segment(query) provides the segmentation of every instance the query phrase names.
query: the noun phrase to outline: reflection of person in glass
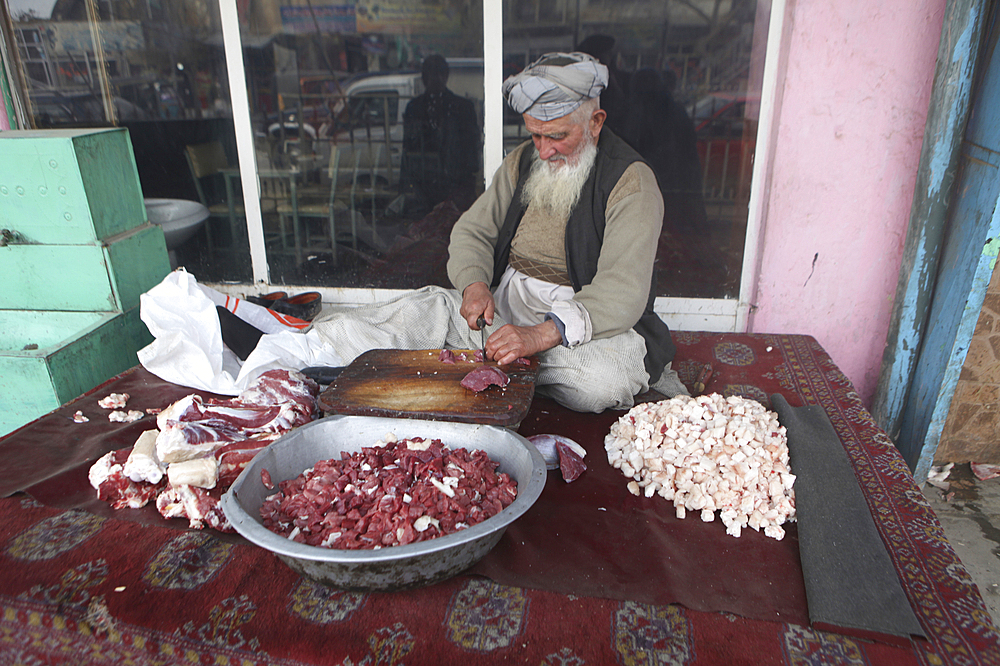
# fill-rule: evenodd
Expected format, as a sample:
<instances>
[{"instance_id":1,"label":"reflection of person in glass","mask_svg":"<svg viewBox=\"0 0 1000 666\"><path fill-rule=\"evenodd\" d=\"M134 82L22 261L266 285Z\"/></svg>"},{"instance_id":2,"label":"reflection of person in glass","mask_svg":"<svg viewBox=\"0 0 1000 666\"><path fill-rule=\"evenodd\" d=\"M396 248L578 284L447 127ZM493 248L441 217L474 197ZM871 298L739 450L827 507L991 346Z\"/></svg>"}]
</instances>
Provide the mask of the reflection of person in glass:
<instances>
[{"instance_id":1,"label":"reflection of person in glass","mask_svg":"<svg viewBox=\"0 0 1000 666\"><path fill-rule=\"evenodd\" d=\"M671 80L649 67L631 73L623 72L616 67L615 39L609 35L594 34L580 42L578 50L592 55L609 68L610 75L609 86L601 98L601 104L608 114L606 124L641 155L655 171L663 195L665 212L664 225L672 233L690 239L699 239L705 235L707 218L702 192L701 169L697 148L695 128L684 107L673 98L674 74L668 71Z\"/></svg>"},{"instance_id":2,"label":"reflection of person in glass","mask_svg":"<svg viewBox=\"0 0 1000 666\"><path fill-rule=\"evenodd\" d=\"M637 150L656 172L664 199L665 211L665 224L670 231L687 238L702 237L706 232L707 216L703 199L700 161L697 150L697 139L694 126L683 106L675 101L666 82L657 70L643 68L632 74L622 138Z\"/></svg>"},{"instance_id":3,"label":"reflection of person in glass","mask_svg":"<svg viewBox=\"0 0 1000 666\"><path fill-rule=\"evenodd\" d=\"M425 59L422 66L422 78L426 91L408 103L404 113L404 158L402 177L404 187L411 188L418 199L418 207L431 207L448 198L464 200L466 204L459 203L460 208L465 208L471 200L479 167L480 135L475 109L472 102L455 94L447 88L449 69L446 59L436 53Z\"/></svg>"},{"instance_id":4,"label":"reflection of person in glass","mask_svg":"<svg viewBox=\"0 0 1000 666\"><path fill-rule=\"evenodd\" d=\"M277 333L281 336L306 336L289 342L288 347L308 351L301 361L305 365L343 365L372 348L428 349L481 347L480 316L487 322L486 356L502 365L537 354L540 362L535 390L578 412L631 408L635 396L653 388L668 397L687 392L670 366L675 350L668 328L653 311L653 265L663 217L662 199L653 172L629 146L603 126L605 115L598 98L607 81L607 69L587 54L549 54L504 82L504 93L513 110L521 114L532 138L507 155L488 189L454 225L449 249L448 274L456 289L428 286L385 302L320 314L305 333ZM257 348L245 367L274 367L273 363L289 363Z\"/></svg>"}]
</instances>

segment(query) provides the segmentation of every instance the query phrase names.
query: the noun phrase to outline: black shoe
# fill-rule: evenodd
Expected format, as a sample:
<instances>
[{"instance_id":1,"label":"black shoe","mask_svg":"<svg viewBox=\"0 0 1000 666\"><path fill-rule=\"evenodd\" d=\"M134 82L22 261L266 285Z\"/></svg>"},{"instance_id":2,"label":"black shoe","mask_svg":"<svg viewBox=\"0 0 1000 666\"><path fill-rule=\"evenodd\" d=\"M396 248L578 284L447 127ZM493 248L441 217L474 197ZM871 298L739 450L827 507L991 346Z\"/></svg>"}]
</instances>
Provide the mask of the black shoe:
<instances>
[{"instance_id":1,"label":"black shoe","mask_svg":"<svg viewBox=\"0 0 1000 666\"><path fill-rule=\"evenodd\" d=\"M295 317L304 321L310 321L322 311L322 295L318 292L305 292L291 297L281 299L275 302L272 309L283 314Z\"/></svg>"},{"instance_id":2,"label":"black shoe","mask_svg":"<svg viewBox=\"0 0 1000 666\"><path fill-rule=\"evenodd\" d=\"M268 308L273 308L275 303L286 298L287 297L287 293L283 291L279 291L266 294L261 294L257 296L248 296L243 300Z\"/></svg>"},{"instance_id":3,"label":"black shoe","mask_svg":"<svg viewBox=\"0 0 1000 666\"><path fill-rule=\"evenodd\" d=\"M312 366L300 370L300 372L308 378L323 386L327 386L340 375L344 368L342 367L320 366Z\"/></svg>"}]
</instances>

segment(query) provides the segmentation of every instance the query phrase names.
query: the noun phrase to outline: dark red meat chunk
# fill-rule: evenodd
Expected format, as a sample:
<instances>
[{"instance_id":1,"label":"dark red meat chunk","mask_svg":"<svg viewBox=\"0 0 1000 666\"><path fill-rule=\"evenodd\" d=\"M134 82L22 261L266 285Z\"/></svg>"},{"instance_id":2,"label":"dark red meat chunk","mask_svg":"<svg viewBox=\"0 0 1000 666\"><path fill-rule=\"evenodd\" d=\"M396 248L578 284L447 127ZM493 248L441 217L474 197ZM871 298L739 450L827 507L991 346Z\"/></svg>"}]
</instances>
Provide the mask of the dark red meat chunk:
<instances>
[{"instance_id":1,"label":"dark red meat chunk","mask_svg":"<svg viewBox=\"0 0 1000 666\"><path fill-rule=\"evenodd\" d=\"M480 366L469 372L461 381L460 384L467 389L477 392L480 392L492 385L503 387L507 385L509 381L508 375L494 366Z\"/></svg>"},{"instance_id":2,"label":"dark red meat chunk","mask_svg":"<svg viewBox=\"0 0 1000 666\"><path fill-rule=\"evenodd\" d=\"M558 454L560 469L561 474L566 482L571 482L577 479L587 468L583 459L579 455L563 442L557 441L556 446Z\"/></svg>"}]
</instances>

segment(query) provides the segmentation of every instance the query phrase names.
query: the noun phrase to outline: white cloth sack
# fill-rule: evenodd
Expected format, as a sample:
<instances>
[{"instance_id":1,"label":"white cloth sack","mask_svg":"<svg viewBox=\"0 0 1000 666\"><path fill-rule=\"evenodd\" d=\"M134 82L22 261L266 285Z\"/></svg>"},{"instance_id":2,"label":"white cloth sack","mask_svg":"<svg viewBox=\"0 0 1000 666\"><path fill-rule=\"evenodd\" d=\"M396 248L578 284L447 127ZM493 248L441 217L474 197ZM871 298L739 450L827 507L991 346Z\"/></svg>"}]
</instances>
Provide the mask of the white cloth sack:
<instances>
[{"instance_id":1,"label":"white cloth sack","mask_svg":"<svg viewBox=\"0 0 1000 666\"><path fill-rule=\"evenodd\" d=\"M316 340L314 334L296 332L308 323L219 292L198 283L194 276L181 269L169 273L160 284L140 296L140 317L155 339L152 343L138 352L138 360L145 369L166 381L223 395L238 395L263 372L276 368L300 369L312 365L341 365L339 356L321 340ZM265 333L250 358L244 363L222 343L221 329L216 305L221 305Z\"/></svg>"},{"instance_id":2,"label":"white cloth sack","mask_svg":"<svg viewBox=\"0 0 1000 666\"><path fill-rule=\"evenodd\" d=\"M456 291L430 286L378 303L341 310L331 309L318 316L311 326L297 319L285 320L272 311L220 293L197 283L194 277L179 269L166 277L162 283L141 296L140 316L157 340L138 352L143 367L166 381L225 395L237 395L262 373L274 368L299 369L311 366L345 366L365 351L376 348L397 349L479 348L482 339L479 331L472 331L460 314L461 297ZM592 340L571 350L561 345L541 353L537 390L573 410L602 412L605 408L628 409L634 404L633 396L648 390L648 375L643 368L644 340L631 329L610 339ZM241 366L240 361L222 342L216 305L222 305L266 333ZM656 388L668 396L685 391L669 365ZM487 329L487 336L505 323L500 314Z\"/></svg>"}]
</instances>

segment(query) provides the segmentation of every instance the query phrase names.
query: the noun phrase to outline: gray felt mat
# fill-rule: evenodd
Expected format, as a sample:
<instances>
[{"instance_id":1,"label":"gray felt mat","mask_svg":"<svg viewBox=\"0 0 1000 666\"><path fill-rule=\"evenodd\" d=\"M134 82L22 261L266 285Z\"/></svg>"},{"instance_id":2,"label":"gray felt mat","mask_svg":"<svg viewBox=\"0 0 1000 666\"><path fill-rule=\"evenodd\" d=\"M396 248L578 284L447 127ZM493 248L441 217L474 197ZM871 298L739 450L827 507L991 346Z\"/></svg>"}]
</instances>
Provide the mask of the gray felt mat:
<instances>
[{"instance_id":1,"label":"gray felt mat","mask_svg":"<svg viewBox=\"0 0 1000 666\"><path fill-rule=\"evenodd\" d=\"M925 636L904 592L895 569L876 527L845 450L825 412L820 406L791 407L781 395L771 395L771 406L787 431L791 470L797 477L794 485L801 562L810 618L814 626L873 638Z\"/></svg>"}]
</instances>

